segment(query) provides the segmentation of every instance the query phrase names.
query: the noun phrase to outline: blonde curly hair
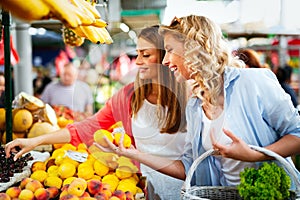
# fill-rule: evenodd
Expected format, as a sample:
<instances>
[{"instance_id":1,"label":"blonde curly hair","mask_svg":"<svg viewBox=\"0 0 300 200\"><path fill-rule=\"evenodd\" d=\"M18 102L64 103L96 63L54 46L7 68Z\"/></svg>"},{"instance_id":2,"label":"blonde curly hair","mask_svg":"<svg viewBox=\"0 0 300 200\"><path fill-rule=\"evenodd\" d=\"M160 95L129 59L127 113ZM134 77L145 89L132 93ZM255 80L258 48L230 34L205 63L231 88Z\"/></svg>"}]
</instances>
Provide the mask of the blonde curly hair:
<instances>
[{"instance_id":1,"label":"blonde curly hair","mask_svg":"<svg viewBox=\"0 0 300 200\"><path fill-rule=\"evenodd\" d=\"M175 17L169 26L160 25L160 34L163 35L170 34L179 41L184 42L184 64L187 70L190 72L191 78L195 80L195 84L193 86L193 92L204 101L203 95L205 90L205 100L213 105L217 105L217 99L223 92L223 76L226 66L244 67L243 63L238 58L233 56L219 26L208 18L203 16L190 15L185 17L177 18Z\"/></svg>"}]
</instances>

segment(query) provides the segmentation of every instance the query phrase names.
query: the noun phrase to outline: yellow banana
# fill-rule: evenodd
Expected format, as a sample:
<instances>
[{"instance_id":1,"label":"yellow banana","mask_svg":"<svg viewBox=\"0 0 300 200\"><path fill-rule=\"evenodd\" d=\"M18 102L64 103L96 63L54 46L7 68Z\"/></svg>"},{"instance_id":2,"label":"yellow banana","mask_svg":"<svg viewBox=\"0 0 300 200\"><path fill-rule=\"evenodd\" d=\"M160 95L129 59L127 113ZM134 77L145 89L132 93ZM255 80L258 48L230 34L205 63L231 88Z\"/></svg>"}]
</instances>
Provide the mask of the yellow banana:
<instances>
[{"instance_id":1,"label":"yellow banana","mask_svg":"<svg viewBox=\"0 0 300 200\"><path fill-rule=\"evenodd\" d=\"M91 25L96 27L103 28L107 26L108 25L107 22L101 19L95 19L94 23L91 24Z\"/></svg>"},{"instance_id":2,"label":"yellow banana","mask_svg":"<svg viewBox=\"0 0 300 200\"><path fill-rule=\"evenodd\" d=\"M79 35L78 36L86 38L86 37L85 33L81 30L81 25L75 28L69 28L75 33L77 34L75 35Z\"/></svg>"},{"instance_id":3,"label":"yellow banana","mask_svg":"<svg viewBox=\"0 0 300 200\"><path fill-rule=\"evenodd\" d=\"M50 10L48 6L41 0L26 0L26 4L23 0L1 0L0 3L1 7L9 11L14 16L20 19L27 21L40 20L45 19L49 19L50 17Z\"/></svg>"},{"instance_id":4,"label":"yellow banana","mask_svg":"<svg viewBox=\"0 0 300 200\"><path fill-rule=\"evenodd\" d=\"M93 43L97 44L104 43L105 41L104 37L100 34L99 33L96 28L97 27L91 26L80 26L80 27L82 31L86 36L87 40L88 39Z\"/></svg>"},{"instance_id":5,"label":"yellow banana","mask_svg":"<svg viewBox=\"0 0 300 200\"><path fill-rule=\"evenodd\" d=\"M77 0L78 2L81 6L81 7L86 9L91 13L92 13L95 19L100 19L101 17L101 16L97 9L90 3L84 0Z\"/></svg>"},{"instance_id":6,"label":"yellow banana","mask_svg":"<svg viewBox=\"0 0 300 200\"><path fill-rule=\"evenodd\" d=\"M109 33L106 28L99 28L97 29L100 34L104 37L104 43L109 44L113 43L113 41Z\"/></svg>"},{"instance_id":7,"label":"yellow banana","mask_svg":"<svg viewBox=\"0 0 300 200\"><path fill-rule=\"evenodd\" d=\"M42 0L44 3L48 5L50 9L54 16L55 17L61 21L62 21L62 23L68 27L72 27L74 28L81 24L88 25L92 24L94 21L94 19L90 17L80 10L80 9L73 5L67 0Z\"/></svg>"},{"instance_id":8,"label":"yellow banana","mask_svg":"<svg viewBox=\"0 0 300 200\"><path fill-rule=\"evenodd\" d=\"M95 19L94 15L87 9L79 3L79 0L70 0L70 3L75 6L79 9L84 13L89 16L89 18Z\"/></svg>"}]
</instances>

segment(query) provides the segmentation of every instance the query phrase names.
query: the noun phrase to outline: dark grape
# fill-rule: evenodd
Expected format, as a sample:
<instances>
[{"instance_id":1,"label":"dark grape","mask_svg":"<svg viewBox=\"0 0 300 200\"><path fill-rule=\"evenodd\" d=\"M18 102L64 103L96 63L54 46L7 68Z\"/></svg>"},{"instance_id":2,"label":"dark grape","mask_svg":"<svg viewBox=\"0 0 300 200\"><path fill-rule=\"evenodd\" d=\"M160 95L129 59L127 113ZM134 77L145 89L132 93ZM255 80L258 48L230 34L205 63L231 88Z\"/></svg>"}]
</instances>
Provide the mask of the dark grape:
<instances>
[{"instance_id":1,"label":"dark grape","mask_svg":"<svg viewBox=\"0 0 300 200\"><path fill-rule=\"evenodd\" d=\"M11 153L10 157L6 158L4 146L0 146L0 183L10 182L10 177L14 177L14 173L20 173L22 172L24 167L28 165L28 161L33 160L33 158L31 154L29 153L26 154L20 158L15 161L13 159L14 155L15 157L16 152L11 152ZM21 150L19 149L15 149L19 151Z\"/></svg>"}]
</instances>

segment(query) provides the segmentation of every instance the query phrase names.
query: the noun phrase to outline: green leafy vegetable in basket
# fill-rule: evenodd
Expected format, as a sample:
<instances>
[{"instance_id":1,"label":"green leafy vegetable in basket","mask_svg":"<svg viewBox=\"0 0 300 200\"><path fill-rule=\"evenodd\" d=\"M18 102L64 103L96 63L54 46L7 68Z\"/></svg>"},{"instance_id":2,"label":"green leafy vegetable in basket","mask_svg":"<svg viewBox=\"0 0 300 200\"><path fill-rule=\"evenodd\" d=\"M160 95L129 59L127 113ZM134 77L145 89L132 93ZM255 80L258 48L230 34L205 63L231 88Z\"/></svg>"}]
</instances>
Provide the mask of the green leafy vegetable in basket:
<instances>
[{"instance_id":1,"label":"green leafy vegetable in basket","mask_svg":"<svg viewBox=\"0 0 300 200\"><path fill-rule=\"evenodd\" d=\"M262 166L258 169L252 168L245 168L240 174L241 181L237 188L239 192L240 196L247 200L259 200L257 199L274 200L285 199L289 197L290 193L289 190L291 183L290 177L286 173L283 168L280 167L274 163L270 163L264 162Z\"/></svg>"}]
</instances>

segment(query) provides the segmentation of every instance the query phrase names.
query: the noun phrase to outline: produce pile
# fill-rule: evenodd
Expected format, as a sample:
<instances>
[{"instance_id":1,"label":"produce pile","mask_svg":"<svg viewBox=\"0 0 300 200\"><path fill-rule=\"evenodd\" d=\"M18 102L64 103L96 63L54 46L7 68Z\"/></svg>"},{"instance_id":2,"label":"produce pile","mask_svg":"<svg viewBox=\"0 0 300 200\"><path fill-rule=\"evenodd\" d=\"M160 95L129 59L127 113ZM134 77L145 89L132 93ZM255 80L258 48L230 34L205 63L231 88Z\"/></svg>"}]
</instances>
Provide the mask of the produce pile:
<instances>
[{"instance_id":1,"label":"produce pile","mask_svg":"<svg viewBox=\"0 0 300 200\"><path fill-rule=\"evenodd\" d=\"M45 103L39 99L33 96L23 92L16 96L13 102L12 117L12 131L13 131L12 135L13 139L20 138L24 138L29 137L27 138L35 137L40 135L49 133L59 129L58 121L54 109L50 105ZM5 144L6 142L6 111L4 108L0 108L0 128L2 135L2 143Z\"/></svg>"},{"instance_id":2,"label":"produce pile","mask_svg":"<svg viewBox=\"0 0 300 200\"><path fill-rule=\"evenodd\" d=\"M32 160L33 158L30 153L28 153L15 161L13 159L14 155L13 152L9 158L6 158L5 150L3 146L0 146L0 184L3 183L9 182L11 178L12 177L16 174L14 173L21 173L26 166L28 165L28 161Z\"/></svg>"},{"instance_id":3,"label":"produce pile","mask_svg":"<svg viewBox=\"0 0 300 200\"><path fill-rule=\"evenodd\" d=\"M92 155L89 151L85 144L81 143L76 147L70 144L65 144L61 147L53 151L50 158L44 162L40 161L34 162L31 166L31 175L21 180L20 184L10 187L4 192L0 193L0 199L5 196L9 199L17 198L21 200L40 199L46 200L49 199L99 199L116 200L120 199L133 200L137 196L144 194L143 190L145 186L145 179L137 173L138 170L131 160L125 157L120 157L112 153L106 153L98 151L97 157L101 156L101 160Z\"/></svg>"},{"instance_id":4,"label":"produce pile","mask_svg":"<svg viewBox=\"0 0 300 200\"><path fill-rule=\"evenodd\" d=\"M290 177L286 173L283 168L279 167L277 164L264 162L262 166L258 169L252 168L246 168L240 173L241 181L240 185L238 185L238 189L240 196L246 199L252 200L267 199L286 199L291 195L289 190L291 183Z\"/></svg>"}]
</instances>

